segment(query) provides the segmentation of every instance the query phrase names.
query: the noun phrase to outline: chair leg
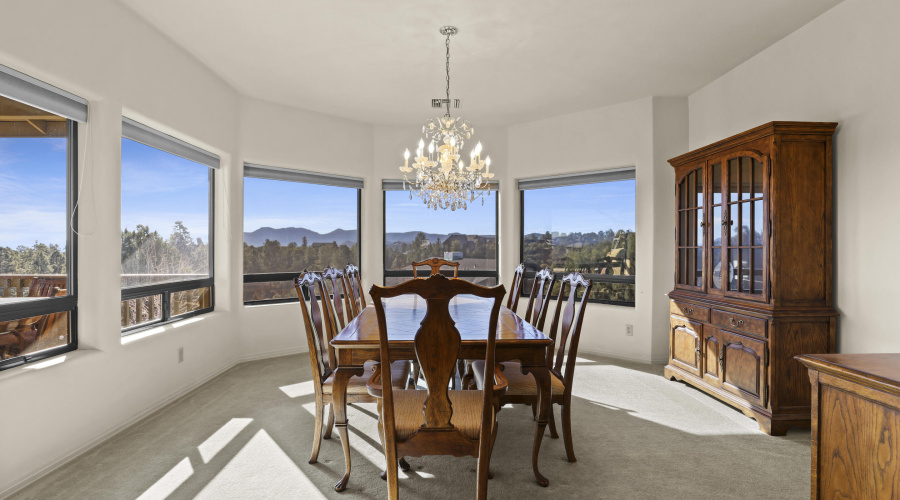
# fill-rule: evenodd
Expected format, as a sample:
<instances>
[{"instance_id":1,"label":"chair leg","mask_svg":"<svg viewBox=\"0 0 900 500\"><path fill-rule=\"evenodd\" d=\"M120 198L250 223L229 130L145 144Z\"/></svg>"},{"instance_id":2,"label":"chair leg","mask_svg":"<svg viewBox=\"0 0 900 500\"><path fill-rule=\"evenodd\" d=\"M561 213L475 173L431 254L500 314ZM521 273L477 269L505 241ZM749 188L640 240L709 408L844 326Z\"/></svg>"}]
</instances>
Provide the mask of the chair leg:
<instances>
[{"instance_id":1,"label":"chair leg","mask_svg":"<svg viewBox=\"0 0 900 500\"><path fill-rule=\"evenodd\" d=\"M315 425L313 446L311 455L308 463L313 464L317 462L317 458L321 442L324 413L324 405L321 394L316 394L316 408Z\"/></svg>"},{"instance_id":2,"label":"chair leg","mask_svg":"<svg viewBox=\"0 0 900 500\"><path fill-rule=\"evenodd\" d=\"M466 361L465 364L464 376L462 378L462 390L474 390L474 374L472 366L470 362Z\"/></svg>"},{"instance_id":3,"label":"chair leg","mask_svg":"<svg viewBox=\"0 0 900 500\"><path fill-rule=\"evenodd\" d=\"M574 452L571 428L571 416L570 401L566 401L561 406L562 429L565 447L566 448L567 458L569 462L577 462Z\"/></svg>"},{"instance_id":4,"label":"chair leg","mask_svg":"<svg viewBox=\"0 0 900 500\"><path fill-rule=\"evenodd\" d=\"M533 420L537 420L537 401L534 401L531 405L532 412L533 416Z\"/></svg>"},{"instance_id":5,"label":"chair leg","mask_svg":"<svg viewBox=\"0 0 900 500\"><path fill-rule=\"evenodd\" d=\"M483 440L479 445L479 454L477 464L477 485L476 500L487 500L488 479L491 477L490 468L490 457L492 452L493 440L491 436L483 436ZM496 428L496 422L492 428L492 433L494 433Z\"/></svg>"},{"instance_id":6,"label":"chair leg","mask_svg":"<svg viewBox=\"0 0 900 500\"><path fill-rule=\"evenodd\" d=\"M378 418L377 427L382 447L383 455L387 456L386 455L386 450L385 437L384 433L382 411L383 406L383 401L380 397L377 400L377 410ZM387 465L385 469L380 476L383 481L387 478Z\"/></svg>"},{"instance_id":7,"label":"chair leg","mask_svg":"<svg viewBox=\"0 0 900 500\"><path fill-rule=\"evenodd\" d=\"M420 368L418 361L415 360L411 361L412 366L411 375L411 389L415 389L419 378Z\"/></svg>"},{"instance_id":8,"label":"chair leg","mask_svg":"<svg viewBox=\"0 0 900 500\"><path fill-rule=\"evenodd\" d=\"M325 429L324 439L331 439L335 420L334 408L333 403L329 403L329 410L328 421L327 425Z\"/></svg>"},{"instance_id":9,"label":"chair leg","mask_svg":"<svg viewBox=\"0 0 900 500\"><path fill-rule=\"evenodd\" d=\"M405 459L405 457L400 457L398 461L398 464L401 470L405 472L410 470L412 468L409 464Z\"/></svg>"},{"instance_id":10,"label":"chair leg","mask_svg":"<svg viewBox=\"0 0 900 500\"><path fill-rule=\"evenodd\" d=\"M549 418L548 422L550 431L550 437L554 439L558 439L559 437L556 427L555 422L555 418L553 409L553 405L551 402L550 407Z\"/></svg>"},{"instance_id":11,"label":"chair leg","mask_svg":"<svg viewBox=\"0 0 900 500\"><path fill-rule=\"evenodd\" d=\"M387 478L388 496L389 500L398 500L399 492L398 463L396 453L396 448L392 446L385 446L385 456L387 468L386 473Z\"/></svg>"}]
</instances>

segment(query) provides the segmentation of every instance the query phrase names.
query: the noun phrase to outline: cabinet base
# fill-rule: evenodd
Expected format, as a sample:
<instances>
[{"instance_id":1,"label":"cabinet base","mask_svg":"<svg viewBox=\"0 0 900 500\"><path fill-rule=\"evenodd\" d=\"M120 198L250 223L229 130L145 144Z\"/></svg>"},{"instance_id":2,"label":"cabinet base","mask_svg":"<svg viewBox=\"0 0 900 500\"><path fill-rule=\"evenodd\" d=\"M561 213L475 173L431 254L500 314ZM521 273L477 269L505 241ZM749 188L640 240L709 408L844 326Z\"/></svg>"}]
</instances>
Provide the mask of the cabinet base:
<instances>
[{"instance_id":1,"label":"cabinet base","mask_svg":"<svg viewBox=\"0 0 900 500\"><path fill-rule=\"evenodd\" d=\"M695 376L671 365L666 365L664 373L665 379L678 381L688 384L729 405L742 412L747 416L756 420L761 431L774 436L784 436L791 427L802 428L811 428L811 417L808 411L804 414L791 413L782 415L769 413L766 409L756 407L728 393L706 383Z\"/></svg>"}]
</instances>

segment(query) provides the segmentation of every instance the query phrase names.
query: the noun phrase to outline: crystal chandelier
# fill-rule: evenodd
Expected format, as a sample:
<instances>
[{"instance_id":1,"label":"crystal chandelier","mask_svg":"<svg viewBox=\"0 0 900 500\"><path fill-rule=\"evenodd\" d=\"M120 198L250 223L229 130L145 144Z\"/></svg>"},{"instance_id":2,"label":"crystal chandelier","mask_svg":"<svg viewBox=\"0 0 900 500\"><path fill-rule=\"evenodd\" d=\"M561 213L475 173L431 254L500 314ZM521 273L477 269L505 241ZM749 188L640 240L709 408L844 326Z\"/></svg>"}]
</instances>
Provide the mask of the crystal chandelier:
<instances>
[{"instance_id":1,"label":"crystal chandelier","mask_svg":"<svg viewBox=\"0 0 900 500\"><path fill-rule=\"evenodd\" d=\"M405 188L409 191L411 200L413 194L421 198L428 208L439 209L466 209L468 204L480 198L483 205L485 195L490 196L489 182L495 175L489 171L491 161L489 156L481 160L482 146L480 142L471 150L468 167L459 157L465 141L474 135L474 128L465 120L450 116L450 101L449 51L450 37L459 31L455 26L445 26L440 29L440 33L446 36L446 99L432 99L433 108L446 104L446 112L443 117L432 118L422 128L424 138L419 141L413 164L409 165L410 153L408 148L404 153L404 165L399 168L403 175ZM459 106L459 99L454 104Z\"/></svg>"}]
</instances>

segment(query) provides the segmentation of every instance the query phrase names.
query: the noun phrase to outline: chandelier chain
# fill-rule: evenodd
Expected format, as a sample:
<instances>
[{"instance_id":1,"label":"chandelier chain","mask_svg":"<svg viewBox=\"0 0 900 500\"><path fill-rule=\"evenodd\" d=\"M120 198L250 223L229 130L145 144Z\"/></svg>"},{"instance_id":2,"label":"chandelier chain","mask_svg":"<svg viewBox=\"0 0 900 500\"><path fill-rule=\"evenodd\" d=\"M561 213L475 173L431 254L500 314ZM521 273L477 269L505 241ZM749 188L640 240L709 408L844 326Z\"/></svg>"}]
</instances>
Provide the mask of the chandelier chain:
<instances>
[{"instance_id":1,"label":"chandelier chain","mask_svg":"<svg viewBox=\"0 0 900 500\"><path fill-rule=\"evenodd\" d=\"M450 38L451 34L447 34L445 43L446 47L446 80L447 116L450 116Z\"/></svg>"}]
</instances>

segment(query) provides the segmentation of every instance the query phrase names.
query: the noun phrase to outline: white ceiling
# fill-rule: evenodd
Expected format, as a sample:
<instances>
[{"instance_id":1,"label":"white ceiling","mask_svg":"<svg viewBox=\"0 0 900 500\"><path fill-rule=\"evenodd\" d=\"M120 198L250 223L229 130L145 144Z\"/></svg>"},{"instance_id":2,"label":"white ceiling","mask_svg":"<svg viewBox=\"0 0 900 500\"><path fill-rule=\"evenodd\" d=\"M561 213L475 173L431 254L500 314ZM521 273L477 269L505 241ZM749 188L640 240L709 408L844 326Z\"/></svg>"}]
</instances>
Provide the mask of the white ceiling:
<instances>
[{"instance_id":1,"label":"white ceiling","mask_svg":"<svg viewBox=\"0 0 900 500\"><path fill-rule=\"evenodd\" d=\"M406 0L262 0L120 0L196 57L243 94L265 100L370 123L389 124L418 124L440 112L430 108L430 99L445 96L444 39L437 29L444 24L458 25L460 33L451 39L451 98L462 98L462 107L454 112L479 125L508 125L650 96L686 96L841 2L837 0L477 0L444 1Z\"/></svg>"}]
</instances>

